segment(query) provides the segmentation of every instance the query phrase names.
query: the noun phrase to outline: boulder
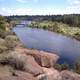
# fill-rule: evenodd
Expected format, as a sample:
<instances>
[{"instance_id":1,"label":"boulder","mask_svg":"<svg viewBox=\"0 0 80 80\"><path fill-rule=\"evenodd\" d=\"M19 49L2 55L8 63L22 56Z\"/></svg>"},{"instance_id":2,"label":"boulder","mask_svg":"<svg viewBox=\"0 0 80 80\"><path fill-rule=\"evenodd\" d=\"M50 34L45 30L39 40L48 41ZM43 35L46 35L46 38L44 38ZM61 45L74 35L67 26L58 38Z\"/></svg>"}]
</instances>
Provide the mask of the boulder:
<instances>
[{"instance_id":1,"label":"boulder","mask_svg":"<svg viewBox=\"0 0 80 80\"><path fill-rule=\"evenodd\" d=\"M37 78L35 78L32 74L25 72L20 71L16 71L15 74L19 79L18 80L20 79L20 80L37 80ZM19 78L23 78L21 79Z\"/></svg>"},{"instance_id":2,"label":"boulder","mask_svg":"<svg viewBox=\"0 0 80 80\"><path fill-rule=\"evenodd\" d=\"M12 51L14 52L11 52L3 56L1 56L0 61L1 64L9 65L10 66L17 70L20 70L28 72L34 75L35 76L39 74L42 74L43 73L42 69L40 65L38 65L33 56L24 54L20 54L20 53L16 51Z\"/></svg>"},{"instance_id":3,"label":"boulder","mask_svg":"<svg viewBox=\"0 0 80 80\"><path fill-rule=\"evenodd\" d=\"M25 62L25 71L26 71L34 75L35 76L43 73L42 68L40 67L32 56L27 56L27 60Z\"/></svg>"},{"instance_id":4,"label":"boulder","mask_svg":"<svg viewBox=\"0 0 80 80\"><path fill-rule=\"evenodd\" d=\"M40 80L62 80L61 75L60 77L60 72L52 68L44 68L43 66L43 72L45 73L38 76L36 77Z\"/></svg>"},{"instance_id":5,"label":"boulder","mask_svg":"<svg viewBox=\"0 0 80 80\"><path fill-rule=\"evenodd\" d=\"M7 50L8 49L6 45L6 41L4 39L0 38L0 53L2 53L2 52Z\"/></svg>"},{"instance_id":6,"label":"boulder","mask_svg":"<svg viewBox=\"0 0 80 80\"><path fill-rule=\"evenodd\" d=\"M41 66L44 67L53 67L55 63L56 63L59 58L59 56L55 55L57 54L47 52L41 51L40 50L41 58Z\"/></svg>"},{"instance_id":7,"label":"boulder","mask_svg":"<svg viewBox=\"0 0 80 80\"><path fill-rule=\"evenodd\" d=\"M23 48L19 48L21 49L17 49L20 53L24 53L24 54L33 56L36 61L40 66L50 68L48 67L53 67L53 66L57 61L59 58L59 56L53 53L46 52L42 51L34 50Z\"/></svg>"}]
</instances>

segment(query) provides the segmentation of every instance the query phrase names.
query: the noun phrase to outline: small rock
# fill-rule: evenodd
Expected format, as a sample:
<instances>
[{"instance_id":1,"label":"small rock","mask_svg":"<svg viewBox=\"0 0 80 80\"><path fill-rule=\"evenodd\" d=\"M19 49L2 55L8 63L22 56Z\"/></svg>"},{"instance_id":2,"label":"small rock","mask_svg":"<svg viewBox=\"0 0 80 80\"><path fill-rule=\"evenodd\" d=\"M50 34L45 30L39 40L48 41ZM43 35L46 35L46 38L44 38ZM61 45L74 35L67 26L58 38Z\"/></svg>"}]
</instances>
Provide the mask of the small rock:
<instances>
[{"instance_id":1,"label":"small rock","mask_svg":"<svg viewBox=\"0 0 80 80\"><path fill-rule=\"evenodd\" d=\"M43 66L43 72L45 73L38 76L36 77L40 80L61 80L60 72L52 68L44 68Z\"/></svg>"}]
</instances>

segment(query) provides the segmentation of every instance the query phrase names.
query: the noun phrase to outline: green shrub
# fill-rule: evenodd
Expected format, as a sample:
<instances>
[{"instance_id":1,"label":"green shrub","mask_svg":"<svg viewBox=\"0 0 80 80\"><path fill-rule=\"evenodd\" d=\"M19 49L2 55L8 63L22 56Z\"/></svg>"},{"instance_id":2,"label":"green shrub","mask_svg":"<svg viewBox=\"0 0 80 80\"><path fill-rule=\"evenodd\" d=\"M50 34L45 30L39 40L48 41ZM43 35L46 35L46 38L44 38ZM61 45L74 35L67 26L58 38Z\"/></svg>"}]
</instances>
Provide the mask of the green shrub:
<instances>
[{"instance_id":1,"label":"green shrub","mask_svg":"<svg viewBox=\"0 0 80 80\"><path fill-rule=\"evenodd\" d=\"M6 36L6 32L2 30L0 30L0 38L5 38Z\"/></svg>"},{"instance_id":2,"label":"green shrub","mask_svg":"<svg viewBox=\"0 0 80 80\"><path fill-rule=\"evenodd\" d=\"M66 70L70 69L69 65L65 63L63 64L61 64L61 70Z\"/></svg>"},{"instance_id":3,"label":"green shrub","mask_svg":"<svg viewBox=\"0 0 80 80\"><path fill-rule=\"evenodd\" d=\"M80 74L80 61L77 61L74 66L74 71Z\"/></svg>"},{"instance_id":4,"label":"green shrub","mask_svg":"<svg viewBox=\"0 0 80 80\"><path fill-rule=\"evenodd\" d=\"M18 38L14 35L8 35L8 37L7 35L5 39L8 40L18 41Z\"/></svg>"},{"instance_id":5,"label":"green shrub","mask_svg":"<svg viewBox=\"0 0 80 80\"><path fill-rule=\"evenodd\" d=\"M47 28L44 24L43 29L47 29Z\"/></svg>"},{"instance_id":6,"label":"green shrub","mask_svg":"<svg viewBox=\"0 0 80 80\"><path fill-rule=\"evenodd\" d=\"M75 39L80 40L80 32L77 31L73 36Z\"/></svg>"},{"instance_id":7,"label":"green shrub","mask_svg":"<svg viewBox=\"0 0 80 80\"><path fill-rule=\"evenodd\" d=\"M6 41L4 39L0 38L0 53L1 53L7 50L8 49L6 45Z\"/></svg>"},{"instance_id":8,"label":"green shrub","mask_svg":"<svg viewBox=\"0 0 80 80\"><path fill-rule=\"evenodd\" d=\"M0 53L4 53L3 52L8 50L9 49L5 46L1 46L0 44Z\"/></svg>"},{"instance_id":9,"label":"green shrub","mask_svg":"<svg viewBox=\"0 0 80 80\"><path fill-rule=\"evenodd\" d=\"M72 37L78 40L80 40L80 28L78 27L73 27L63 23L59 22L46 21L43 21L39 22L32 22L29 26L33 28L42 28L42 29L51 31L59 33L67 36Z\"/></svg>"},{"instance_id":10,"label":"green shrub","mask_svg":"<svg viewBox=\"0 0 80 80\"><path fill-rule=\"evenodd\" d=\"M56 69L60 71L61 71L61 65L59 64L55 64L54 67Z\"/></svg>"},{"instance_id":11,"label":"green shrub","mask_svg":"<svg viewBox=\"0 0 80 80\"><path fill-rule=\"evenodd\" d=\"M65 70L69 70L70 68L68 64L64 63L65 64L56 64L55 63L54 68L60 71Z\"/></svg>"},{"instance_id":12,"label":"green shrub","mask_svg":"<svg viewBox=\"0 0 80 80\"><path fill-rule=\"evenodd\" d=\"M9 49L13 48L18 44L19 40L15 35L8 35L7 37L6 35L5 42L6 40L6 45Z\"/></svg>"},{"instance_id":13,"label":"green shrub","mask_svg":"<svg viewBox=\"0 0 80 80\"><path fill-rule=\"evenodd\" d=\"M14 68L15 69L20 70L24 70L25 62L24 57L23 59L19 58L18 54L19 56L19 54L14 52L13 53L9 53L5 54L7 53L0 54L0 64L3 65L8 65Z\"/></svg>"}]
</instances>

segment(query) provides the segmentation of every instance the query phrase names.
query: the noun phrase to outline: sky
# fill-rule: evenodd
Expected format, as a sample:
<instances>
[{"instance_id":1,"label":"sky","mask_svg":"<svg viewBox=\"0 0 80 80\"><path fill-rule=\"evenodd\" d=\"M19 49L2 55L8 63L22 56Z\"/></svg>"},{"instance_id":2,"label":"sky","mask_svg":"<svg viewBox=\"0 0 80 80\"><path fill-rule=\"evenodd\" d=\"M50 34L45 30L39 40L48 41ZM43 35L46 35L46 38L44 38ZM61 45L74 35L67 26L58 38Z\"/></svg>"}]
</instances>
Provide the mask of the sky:
<instances>
[{"instance_id":1,"label":"sky","mask_svg":"<svg viewBox=\"0 0 80 80\"><path fill-rule=\"evenodd\" d=\"M9 15L48 15L63 14L61 15L66 14L80 14L80 0L0 0L0 15L8 16Z\"/></svg>"}]
</instances>

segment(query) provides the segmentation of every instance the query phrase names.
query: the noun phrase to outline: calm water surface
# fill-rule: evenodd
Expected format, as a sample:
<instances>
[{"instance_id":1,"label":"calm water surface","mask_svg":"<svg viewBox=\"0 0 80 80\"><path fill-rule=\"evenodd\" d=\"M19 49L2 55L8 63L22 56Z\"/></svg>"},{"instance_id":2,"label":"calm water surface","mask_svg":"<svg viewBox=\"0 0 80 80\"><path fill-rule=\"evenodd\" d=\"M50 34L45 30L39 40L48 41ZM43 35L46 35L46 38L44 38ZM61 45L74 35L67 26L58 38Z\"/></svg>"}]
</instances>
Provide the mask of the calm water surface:
<instances>
[{"instance_id":1,"label":"calm water surface","mask_svg":"<svg viewBox=\"0 0 80 80\"><path fill-rule=\"evenodd\" d=\"M64 63L65 61L65 63L74 64L76 60L80 59L80 42L74 39L68 38L64 36L57 34L53 32L47 31L40 29L35 29L37 28L33 29L28 27L26 27L22 25L17 25L13 30L19 38L24 45L29 48L33 48L35 49L42 50L50 52L54 52L60 56L60 58L58 62L60 63Z\"/></svg>"}]
</instances>

